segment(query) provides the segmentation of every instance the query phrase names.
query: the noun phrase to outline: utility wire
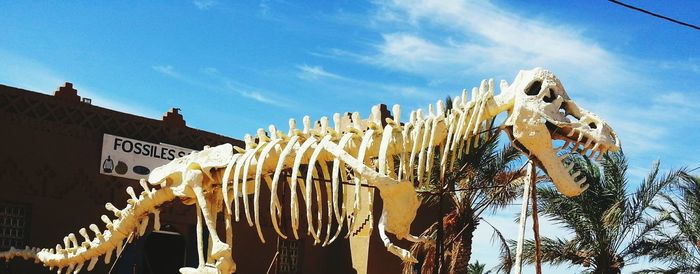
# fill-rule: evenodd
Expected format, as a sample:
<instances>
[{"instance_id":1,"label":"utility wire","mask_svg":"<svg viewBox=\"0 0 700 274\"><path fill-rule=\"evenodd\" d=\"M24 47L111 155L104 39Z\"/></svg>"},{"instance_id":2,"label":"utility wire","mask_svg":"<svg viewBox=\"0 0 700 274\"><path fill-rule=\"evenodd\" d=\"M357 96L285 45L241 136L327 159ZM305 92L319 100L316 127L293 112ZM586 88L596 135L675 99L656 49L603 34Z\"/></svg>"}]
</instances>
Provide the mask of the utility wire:
<instances>
[{"instance_id":1,"label":"utility wire","mask_svg":"<svg viewBox=\"0 0 700 274\"><path fill-rule=\"evenodd\" d=\"M692 24L683 22L669 17L648 11L644 9L640 8L627 4L621 2L616 0L608 0L608 1L621 6L634 10L653 16L659 18L678 24L698 30L700 30L700 27L697 26Z\"/></svg>"}]
</instances>

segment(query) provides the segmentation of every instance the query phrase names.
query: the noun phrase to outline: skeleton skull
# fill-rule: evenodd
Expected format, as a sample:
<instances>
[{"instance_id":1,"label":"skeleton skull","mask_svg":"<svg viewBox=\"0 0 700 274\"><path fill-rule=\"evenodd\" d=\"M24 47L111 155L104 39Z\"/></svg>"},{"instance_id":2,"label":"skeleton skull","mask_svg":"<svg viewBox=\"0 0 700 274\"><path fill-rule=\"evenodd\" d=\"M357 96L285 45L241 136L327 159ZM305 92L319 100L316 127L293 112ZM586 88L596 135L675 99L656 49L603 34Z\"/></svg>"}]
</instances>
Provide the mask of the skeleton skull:
<instances>
[{"instance_id":1,"label":"skeleton skull","mask_svg":"<svg viewBox=\"0 0 700 274\"><path fill-rule=\"evenodd\" d=\"M583 192L588 186L584 178L577 178L579 174L570 174L573 164L565 165L564 160L569 152L579 150L580 154L592 158L597 152L599 160L606 151L617 151L620 147L619 139L609 125L596 115L580 107L570 99L560 81L549 71L539 68L527 71L520 71L513 84L505 89L503 94L510 98L500 100L512 104L512 113L507 119L505 123L508 132L516 147L525 153L547 173L561 193L568 196L576 196ZM565 145L554 149L553 140L563 140ZM561 155L556 155L562 150L566 151Z\"/></svg>"}]
</instances>

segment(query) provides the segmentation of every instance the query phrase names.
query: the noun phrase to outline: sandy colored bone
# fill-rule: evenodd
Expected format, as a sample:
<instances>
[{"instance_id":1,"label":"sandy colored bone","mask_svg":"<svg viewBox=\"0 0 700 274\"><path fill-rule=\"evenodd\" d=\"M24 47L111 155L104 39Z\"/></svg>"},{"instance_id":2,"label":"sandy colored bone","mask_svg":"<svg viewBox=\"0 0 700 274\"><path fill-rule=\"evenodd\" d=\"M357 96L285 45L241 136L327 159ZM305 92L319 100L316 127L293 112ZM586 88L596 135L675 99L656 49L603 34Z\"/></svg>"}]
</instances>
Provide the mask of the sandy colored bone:
<instances>
[{"instance_id":1,"label":"sandy colored bone","mask_svg":"<svg viewBox=\"0 0 700 274\"><path fill-rule=\"evenodd\" d=\"M387 124L383 131L382 137L378 154L378 166L380 174L386 174L390 171L387 168L387 153L391 142L394 136L394 129L393 125ZM389 159L392 160L394 159Z\"/></svg>"},{"instance_id":2,"label":"sandy colored bone","mask_svg":"<svg viewBox=\"0 0 700 274\"><path fill-rule=\"evenodd\" d=\"M239 194L240 190L239 181L240 177L246 175L241 175L244 164L247 160L256 150L251 149L248 150L237 159L234 169L234 178L232 184L233 190L234 212L235 217L235 221L239 221L240 215ZM243 189L244 194L245 196L245 189ZM230 207L230 203L226 205Z\"/></svg>"},{"instance_id":3,"label":"sandy colored bone","mask_svg":"<svg viewBox=\"0 0 700 274\"><path fill-rule=\"evenodd\" d=\"M292 136L289 140L285 147L280 154L274 173L272 180L272 185L273 185L271 189L276 190L278 187L279 179L287 157L293 149L297 142L300 136ZM280 203L276 191L271 191L270 208L270 212L272 223L275 224L277 223L277 216L279 212L277 207ZM276 230L280 236L286 239L286 235L284 235L276 226ZM291 185L291 181L296 179L290 179L290 183ZM293 192L294 191L291 187L290 188Z\"/></svg>"},{"instance_id":4,"label":"sandy colored bone","mask_svg":"<svg viewBox=\"0 0 700 274\"><path fill-rule=\"evenodd\" d=\"M338 221L338 225L336 231L336 232L333 237L329 240L329 243L333 243L338 237L341 233L347 212L346 205L345 201L347 200L347 195L346 191L343 191L343 195L340 209L340 213ZM347 178L347 174L345 168L341 168L343 169L340 169L341 177L342 178ZM336 194L337 196L337 193L333 193Z\"/></svg>"},{"instance_id":5,"label":"sandy colored bone","mask_svg":"<svg viewBox=\"0 0 700 274\"><path fill-rule=\"evenodd\" d=\"M413 140L413 144L411 149L411 153L409 159L408 168L407 172L408 176L405 178L408 180L413 181L414 160L415 160L418 153L419 149L422 145L422 139L424 129L423 126L425 123L419 118L418 118L411 134L411 139ZM418 117L420 117L420 109L417 113Z\"/></svg>"},{"instance_id":6,"label":"sandy colored bone","mask_svg":"<svg viewBox=\"0 0 700 274\"><path fill-rule=\"evenodd\" d=\"M438 124L443 120L441 116L438 116L433 119L429 137L428 146L426 150L426 179L429 182L432 175L432 169L434 157L433 156L433 148L436 143L436 136L438 129Z\"/></svg>"},{"instance_id":7,"label":"sandy colored bone","mask_svg":"<svg viewBox=\"0 0 700 274\"><path fill-rule=\"evenodd\" d=\"M430 136L432 132L433 120L434 117L428 117L424 122L424 127L422 133L423 134L422 139L421 146L429 144L430 140ZM425 157L426 151L420 148L418 155L417 178L419 182L423 182L423 177L425 170Z\"/></svg>"},{"instance_id":8,"label":"sandy colored bone","mask_svg":"<svg viewBox=\"0 0 700 274\"><path fill-rule=\"evenodd\" d=\"M306 212L308 227L308 231L310 235L315 239L314 244L318 244L320 242L319 235L318 231L314 229L312 218L312 204L311 199L312 195L312 191L315 187L317 196L318 212L317 216L318 221L317 223L319 230L322 225L322 208L320 198L322 194L319 191L318 183L317 181L314 187L313 177L316 161L322 150L324 145L329 142L332 136L326 135L318 144L312 153L308 163L308 166L306 178L306 195L307 199L306 208Z\"/></svg>"},{"instance_id":9,"label":"sandy colored bone","mask_svg":"<svg viewBox=\"0 0 700 274\"><path fill-rule=\"evenodd\" d=\"M77 232L86 239L80 245L72 234L54 249L1 252L0 258L27 257L63 271L80 271L86 263L91 270L99 256L104 255L107 263L114 249L120 253L123 243L144 232L150 214L154 214L154 229L158 229L158 209L163 203L176 198L197 208L197 235L199 266L195 269L182 269L189 273L209 273L207 263L214 266L217 273L230 273L236 270L230 247L233 243L231 216L231 201L236 221L240 219L239 196L243 198L246 220L252 226L248 195L253 195L256 229L262 238L259 222L260 185L264 177L271 192L270 215L275 231L283 236L278 220L283 209L276 192L281 177L288 178L291 195L289 213L294 238L298 238L299 210L297 193L301 193L306 205L308 230L317 243L323 238L323 245L334 242L345 224L349 234L356 229L359 205L371 207L373 198L362 192L362 183L376 189L383 200L382 215L379 221L379 234L388 251L409 262L415 260L406 250L391 242L386 233L414 242L425 240L411 235L409 229L420 204L414 186L424 184L432 175L434 153L442 155L440 175L455 162L455 156L478 145L479 135L497 114L507 113L502 127L517 148L526 153L534 163L543 167L559 191L568 196L578 195L588 187L585 178L577 178L579 174L569 175L569 168L558 155L559 150L581 149L589 158L619 149L620 142L611 127L596 115L580 107L570 98L557 78L547 70L537 69L519 72L511 85L504 81L500 81L500 94L494 95L494 80L482 81L479 87L473 89L470 101L465 90L455 100L451 110L446 110L442 102L429 106L427 115L420 110L412 112L408 121L402 125L399 106L393 106L394 118L387 118L383 128L380 107L373 106L368 119L362 120L358 111L350 116L333 114L333 129L325 116L312 125L310 117L303 117L303 130L298 130L292 118L287 136L270 125L270 137L262 130L257 131L257 141L247 134L244 149L227 144L203 149L172 161L152 171L147 182L139 181L143 190L138 196L132 188L127 188L127 206L121 210L108 203L105 207L117 217L114 221L103 215L106 229L103 233L94 225L89 226L96 236L91 242L84 228ZM224 209L226 220L226 243L221 242L215 227L217 213ZM355 185L354 197L344 197L338 205L340 183L350 179ZM204 261L203 236L204 224L209 232L209 240L213 243L208 262ZM553 139L576 144L572 147L553 148ZM312 203L318 204L317 221L313 222L311 208ZM309 167L304 177L298 175L301 164ZM326 208L328 223L322 224L324 203ZM337 222L338 226L331 238L332 222ZM392 165L399 158L398 173ZM249 187L248 180L254 180L254 187ZM343 196L348 196L350 191L343 191ZM317 171L316 162L322 167Z\"/></svg>"},{"instance_id":10,"label":"sandy colored bone","mask_svg":"<svg viewBox=\"0 0 700 274\"><path fill-rule=\"evenodd\" d=\"M249 170L250 166L254 160L257 160L255 156L259 150L262 146L258 145L253 151L245 161L243 167L242 180L241 187L243 194L243 202L246 219L251 227L254 225L251 216L250 212L249 201L247 193L248 189L248 182Z\"/></svg>"},{"instance_id":11,"label":"sandy colored bone","mask_svg":"<svg viewBox=\"0 0 700 274\"><path fill-rule=\"evenodd\" d=\"M292 218L292 231L296 240L299 238L297 233L299 222L298 220L299 216L298 201L296 188L298 183L298 177L299 167L306 152L317 140L313 137L309 137L299 148L295 157L291 172L291 187L290 206ZM308 203L310 199L306 194L306 192L303 192L305 201Z\"/></svg>"},{"instance_id":12,"label":"sandy colored bone","mask_svg":"<svg viewBox=\"0 0 700 274\"><path fill-rule=\"evenodd\" d=\"M260 239L263 243L265 242L262 233L260 225L260 213L259 207L260 189L262 173L262 169L264 165L264 162L270 152L282 139L274 139L267 143L263 149L257 161L256 169L255 173L254 210L254 214L256 230ZM282 234L276 222L273 225L276 231L279 235L283 235ZM279 207L279 204L273 204L272 208ZM271 193L276 190L271 189Z\"/></svg>"},{"instance_id":13,"label":"sandy colored bone","mask_svg":"<svg viewBox=\"0 0 700 274\"><path fill-rule=\"evenodd\" d=\"M332 223L333 225L334 207L332 198L332 184L326 183L331 177L330 172L328 168L327 162L324 158L320 163L321 167L321 172L323 176L324 180L323 184L325 188L326 196L326 203L327 219L328 221L326 225L326 235L324 240L321 246L326 246L330 239L331 231ZM320 224L317 232L320 236L322 226ZM322 223L319 217L319 223ZM319 191L319 199L321 193ZM321 213L321 210L318 211ZM319 181L319 185L321 184Z\"/></svg>"},{"instance_id":14,"label":"sandy colored bone","mask_svg":"<svg viewBox=\"0 0 700 274\"><path fill-rule=\"evenodd\" d=\"M222 177L222 186L224 205L227 214L232 214L231 209L231 202L229 196L229 188L228 184L231 179L231 173L238 159L243 154L235 154L231 159L226 167L226 168ZM238 186L233 186L236 187Z\"/></svg>"}]
</instances>

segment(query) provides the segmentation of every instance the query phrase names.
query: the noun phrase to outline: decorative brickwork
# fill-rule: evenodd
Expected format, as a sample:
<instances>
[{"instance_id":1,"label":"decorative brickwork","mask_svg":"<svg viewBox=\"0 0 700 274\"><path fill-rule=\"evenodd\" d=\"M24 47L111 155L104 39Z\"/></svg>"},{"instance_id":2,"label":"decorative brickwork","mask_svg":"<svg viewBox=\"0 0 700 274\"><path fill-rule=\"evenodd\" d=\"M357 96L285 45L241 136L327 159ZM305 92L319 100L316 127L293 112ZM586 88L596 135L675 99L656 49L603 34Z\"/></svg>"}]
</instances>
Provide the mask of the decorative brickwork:
<instances>
[{"instance_id":1,"label":"decorative brickwork","mask_svg":"<svg viewBox=\"0 0 700 274\"><path fill-rule=\"evenodd\" d=\"M69 103L64 100L57 100L51 96L6 86L0 84L0 119L5 119L28 126L40 131L55 133L76 137L101 137L105 133L122 136L157 143L162 142L199 150L205 145L216 145L228 142L240 146L244 146L241 141L208 132L186 127L184 119L177 109L173 109L164 116L164 121L155 120L111 110L84 103L77 104ZM56 96L71 97L69 91L61 92L73 86L66 83L67 87L63 87L56 92Z\"/></svg>"},{"instance_id":2,"label":"decorative brickwork","mask_svg":"<svg viewBox=\"0 0 700 274\"><path fill-rule=\"evenodd\" d=\"M301 273L301 268L300 270L301 262L302 242L299 240L289 240L279 239L278 244L278 265L277 269L279 274L292 274Z\"/></svg>"},{"instance_id":3,"label":"decorative brickwork","mask_svg":"<svg viewBox=\"0 0 700 274\"><path fill-rule=\"evenodd\" d=\"M7 250L12 246L17 247L24 247L27 243L27 232L29 226L27 216L30 210L28 206L23 204L5 203L0 203L0 251Z\"/></svg>"}]
</instances>

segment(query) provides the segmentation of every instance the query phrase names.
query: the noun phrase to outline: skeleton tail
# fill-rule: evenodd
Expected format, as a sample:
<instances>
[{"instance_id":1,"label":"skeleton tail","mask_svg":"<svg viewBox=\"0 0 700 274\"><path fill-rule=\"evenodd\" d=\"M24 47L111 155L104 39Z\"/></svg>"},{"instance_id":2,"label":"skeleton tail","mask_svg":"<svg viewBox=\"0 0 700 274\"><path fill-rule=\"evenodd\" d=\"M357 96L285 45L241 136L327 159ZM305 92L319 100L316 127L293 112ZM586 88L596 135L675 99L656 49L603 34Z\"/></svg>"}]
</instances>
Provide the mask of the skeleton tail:
<instances>
[{"instance_id":1,"label":"skeleton tail","mask_svg":"<svg viewBox=\"0 0 700 274\"><path fill-rule=\"evenodd\" d=\"M79 229L79 233L85 240L79 244L75 234L71 233L63 239L63 247L58 243L54 249L41 249L29 247L22 249L11 248L5 252L0 252L0 259L10 260L16 257L20 257L26 260L33 260L51 269L58 268L58 273L78 273L87 262L87 271L92 270L101 255L105 255L105 263L109 263L112 253L116 249L117 256L121 253L124 241L143 235L146 230L149 220L148 213L154 213L154 230L159 230L160 224L158 207L163 204L175 198L172 189L168 187L157 189L149 190L145 180L141 180L141 186L145 189L137 198L132 187L127 187L127 192L132 198L127 200L128 205L122 210L116 209L110 202L104 206L118 217L114 221L105 215L100 216L102 220L106 225L106 230L101 232L96 224L92 224L88 227L96 236L91 240L85 228ZM66 272L61 272L66 268Z\"/></svg>"}]
</instances>

